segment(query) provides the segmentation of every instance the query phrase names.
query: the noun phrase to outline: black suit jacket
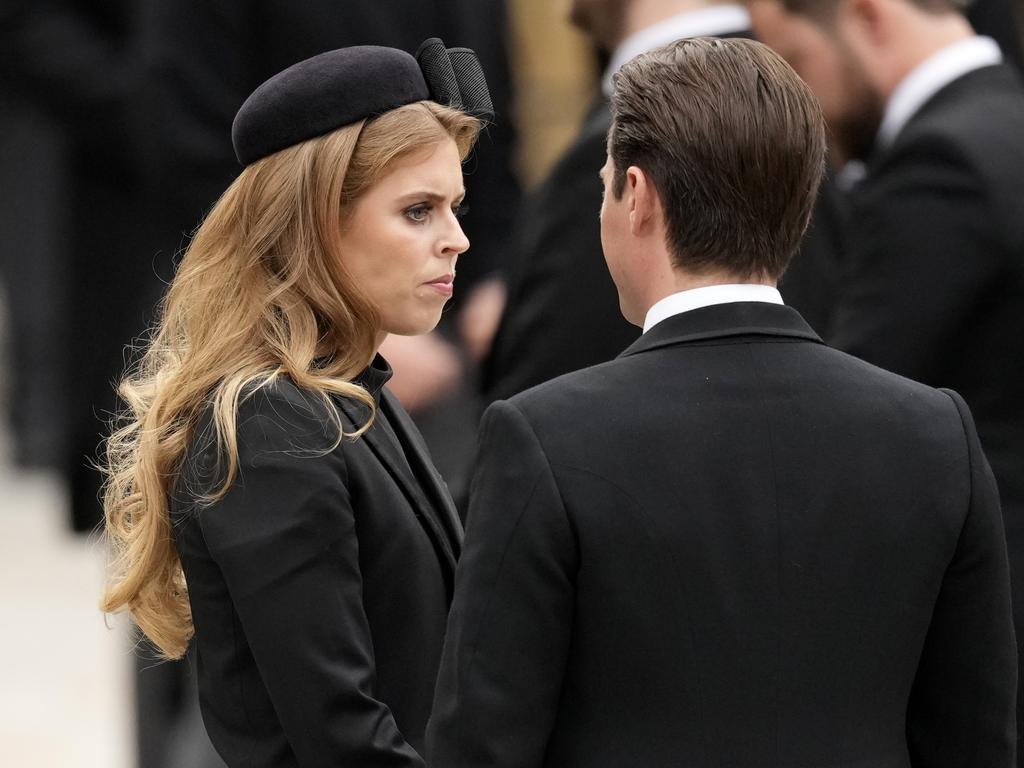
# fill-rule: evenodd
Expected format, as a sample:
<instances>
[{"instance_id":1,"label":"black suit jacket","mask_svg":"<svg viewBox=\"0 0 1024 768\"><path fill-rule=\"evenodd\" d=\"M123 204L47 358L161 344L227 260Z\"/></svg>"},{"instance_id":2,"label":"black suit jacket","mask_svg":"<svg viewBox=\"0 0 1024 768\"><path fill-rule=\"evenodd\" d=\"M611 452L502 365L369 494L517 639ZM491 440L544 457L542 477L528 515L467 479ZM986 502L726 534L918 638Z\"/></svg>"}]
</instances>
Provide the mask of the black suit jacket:
<instances>
[{"instance_id":1,"label":"black suit jacket","mask_svg":"<svg viewBox=\"0 0 1024 768\"><path fill-rule=\"evenodd\" d=\"M868 361L933 386L950 387L961 393L971 408L1001 492L1015 591L1015 614L1019 635L1024 626L1024 355L1024 89L1015 72L1004 65L972 71L941 90L911 119L890 149L871 158L868 176L853 192L848 272L836 316L832 343Z\"/></svg>"},{"instance_id":2,"label":"black suit jacket","mask_svg":"<svg viewBox=\"0 0 1024 768\"><path fill-rule=\"evenodd\" d=\"M896 768L948 766L1009 767L1013 760L1015 655L1005 548L995 484L961 398L904 379L825 346L792 308L740 302L695 310L660 322L614 361L557 379L490 408L484 418L479 462L428 739L428 761L437 766L666 767Z\"/></svg>"},{"instance_id":3,"label":"black suit jacket","mask_svg":"<svg viewBox=\"0 0 1024 768\"><path fill-rule=\"evenodd\" d=\"M324 405L283 377L242 404L238 418L239 476L226 496L209 507L197 507L192 491L209 489L217 473L208 427L199 433L173 507L174 535L186 574L196 631L195 645L201 706L210 739L229 766L422 766L421 751L441 649L461 531L456 511L411 421L385 390L380 408L393 430L393 436L378 422L363 436L323 453L333 439ZM366 420L365 408L338 398L347 431Z\"/></svg>"}]
</instances>

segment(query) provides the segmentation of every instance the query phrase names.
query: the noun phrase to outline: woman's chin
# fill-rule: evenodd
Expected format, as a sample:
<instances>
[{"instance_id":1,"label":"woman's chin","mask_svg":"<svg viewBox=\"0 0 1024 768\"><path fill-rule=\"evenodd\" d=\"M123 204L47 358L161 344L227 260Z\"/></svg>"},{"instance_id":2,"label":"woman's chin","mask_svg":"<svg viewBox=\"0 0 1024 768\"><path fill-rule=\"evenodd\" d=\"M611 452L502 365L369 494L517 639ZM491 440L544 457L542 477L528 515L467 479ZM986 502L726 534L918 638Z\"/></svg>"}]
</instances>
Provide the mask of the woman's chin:
<instances>
[{"instance_id":1,"label":"woman's chin","mask_svg":"<svg viewBox=\"0 0 1024 768\"><path fill-rule=\"evenodd\" d=\"M440 312L434 317L430 317L409 321L395 323L390 325L385 329L388 334L403 336L418 336L427 334L434 330L437 326L440 320Z\"/></svg>"}]
</instances>

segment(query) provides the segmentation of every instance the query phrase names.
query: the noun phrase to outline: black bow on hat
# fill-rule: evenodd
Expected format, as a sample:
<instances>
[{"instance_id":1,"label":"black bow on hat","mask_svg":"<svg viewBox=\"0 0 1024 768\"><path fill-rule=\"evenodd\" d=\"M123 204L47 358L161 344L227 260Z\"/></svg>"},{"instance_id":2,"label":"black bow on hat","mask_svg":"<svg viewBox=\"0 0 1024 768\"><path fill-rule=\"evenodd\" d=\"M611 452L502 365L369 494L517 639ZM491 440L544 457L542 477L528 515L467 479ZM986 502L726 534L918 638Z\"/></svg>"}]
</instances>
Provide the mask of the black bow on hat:
<instances>
[{"instance_id":1,"label":"black bow on hat","mask_svg":"<svg viewBox=\"0 0 1024 768\"><path fill-rule=\"evenodd\" d=\"M355 122L420 100L432 100L486 120L493 120L493 107L482 68L474 52L465 48L446 49L441 39L433 38L422 43L415 57L398 49L376 46L357 46L329 51L297 63L266 81L249 96L236 114L232 128L232 141L238 161L244 166L283 149Z\"/></svg>"},{"instance_id":2,"label":"black bow on hat","mask_svg":"<svg viewBox=\"0 0 1024 768\"><path fill-rule=\"evenodd\" d=\"M440 38L431 38L421 44L415 56L428 85L431 97L435 101L487 120L493 120L494 114L493 106L483 71L476 54L468 48L446 48Z\"/></svg>"}]
</instances>

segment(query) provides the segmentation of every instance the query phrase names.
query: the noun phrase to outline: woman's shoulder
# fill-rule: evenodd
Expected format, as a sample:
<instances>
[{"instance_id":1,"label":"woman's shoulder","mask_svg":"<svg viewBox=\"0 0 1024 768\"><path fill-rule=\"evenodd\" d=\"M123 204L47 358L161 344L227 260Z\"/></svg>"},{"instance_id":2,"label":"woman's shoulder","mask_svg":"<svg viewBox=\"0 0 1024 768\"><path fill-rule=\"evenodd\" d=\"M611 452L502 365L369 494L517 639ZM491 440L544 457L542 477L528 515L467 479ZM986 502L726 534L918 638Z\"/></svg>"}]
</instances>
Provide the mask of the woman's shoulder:
<instances>
[{"instance_id":1,"label":"woman's shoulder","mask_svg":"<svg viewBox=\"0 0 1024 768\"><path fill-rule=\"evenodd\" d=\"M356 427L336 395L299 386L290 378L284 375L246 387L240 394L235 419L235 426L240 460L270 450L283 450L316 453L329 452L339 448L342 436L354 432ZM213 426L212 411L204 420L208 428Z\"/></svg>"},{"instance_id":2,"label":"woman's shoulder","mask_svg":"<svg viewBox=\"0 0 1024 768\"><path fill-rule=\"evenodd\" d=\"M236 424L240 433L250 422L256 421L264 427L269 426L289 431L296 428L322 431L325 423L338 418L339 410L331 397L310 389L299 386L287 375L279 375L267 381L255 382L245 387L239 396Z\"/></svg>"},{"instance_id":3,"label":"woman's shoulder","mask_svg":"<svg viewBox=\"0 0 1024 768\"><path fill-rule=\"evenodd\" d=\"M235 440L240 475L258 469L274 457L313 458L331 453L341 453L339 429L349 432L352 428L332 398L299 386L286 376L278 376L271 380L250 384L240 392L234 420ZM226 458L222 435L219 440L213 402L208 402L201 411L184 457L182 478L191 490L190 496L207 493L222 481Z\"/></svg>"}]
</instances>

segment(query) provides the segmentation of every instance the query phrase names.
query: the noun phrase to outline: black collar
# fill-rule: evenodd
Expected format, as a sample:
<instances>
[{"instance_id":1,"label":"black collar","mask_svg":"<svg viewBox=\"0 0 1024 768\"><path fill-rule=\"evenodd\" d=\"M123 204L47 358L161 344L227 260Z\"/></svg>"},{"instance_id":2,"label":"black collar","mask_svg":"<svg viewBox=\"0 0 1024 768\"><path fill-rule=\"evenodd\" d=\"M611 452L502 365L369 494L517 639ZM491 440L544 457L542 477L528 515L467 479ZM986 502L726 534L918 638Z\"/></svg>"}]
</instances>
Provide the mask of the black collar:
<instances>
[{"instance_id":1,"label":"black collar","mask_svg":"<svg viewBox=\"0 0 1024 768\"><path fill-rule=\"evenodd\" d=\"M393 370L387 361L380 354L376 354L374 358L368 366L354 378L354 382L366 389L374 399L378 408L381 403L381 393L384 387L393 375Z\"/></svg>"},{"instance_id":2,"label":"black collar","mask_svg":"<svg viewBox=\"0 0 1024 768\"><path fill-rule=\"evenodd\" d=\"M738 302L712 305L681 313L665 319L651 328L618 356L623 357L662 347L683 343L738 336L766 336L787 337L822 343L820 338L794 308L783 305L757 301L751 302Z\"/></svg>"}]
</instances>

